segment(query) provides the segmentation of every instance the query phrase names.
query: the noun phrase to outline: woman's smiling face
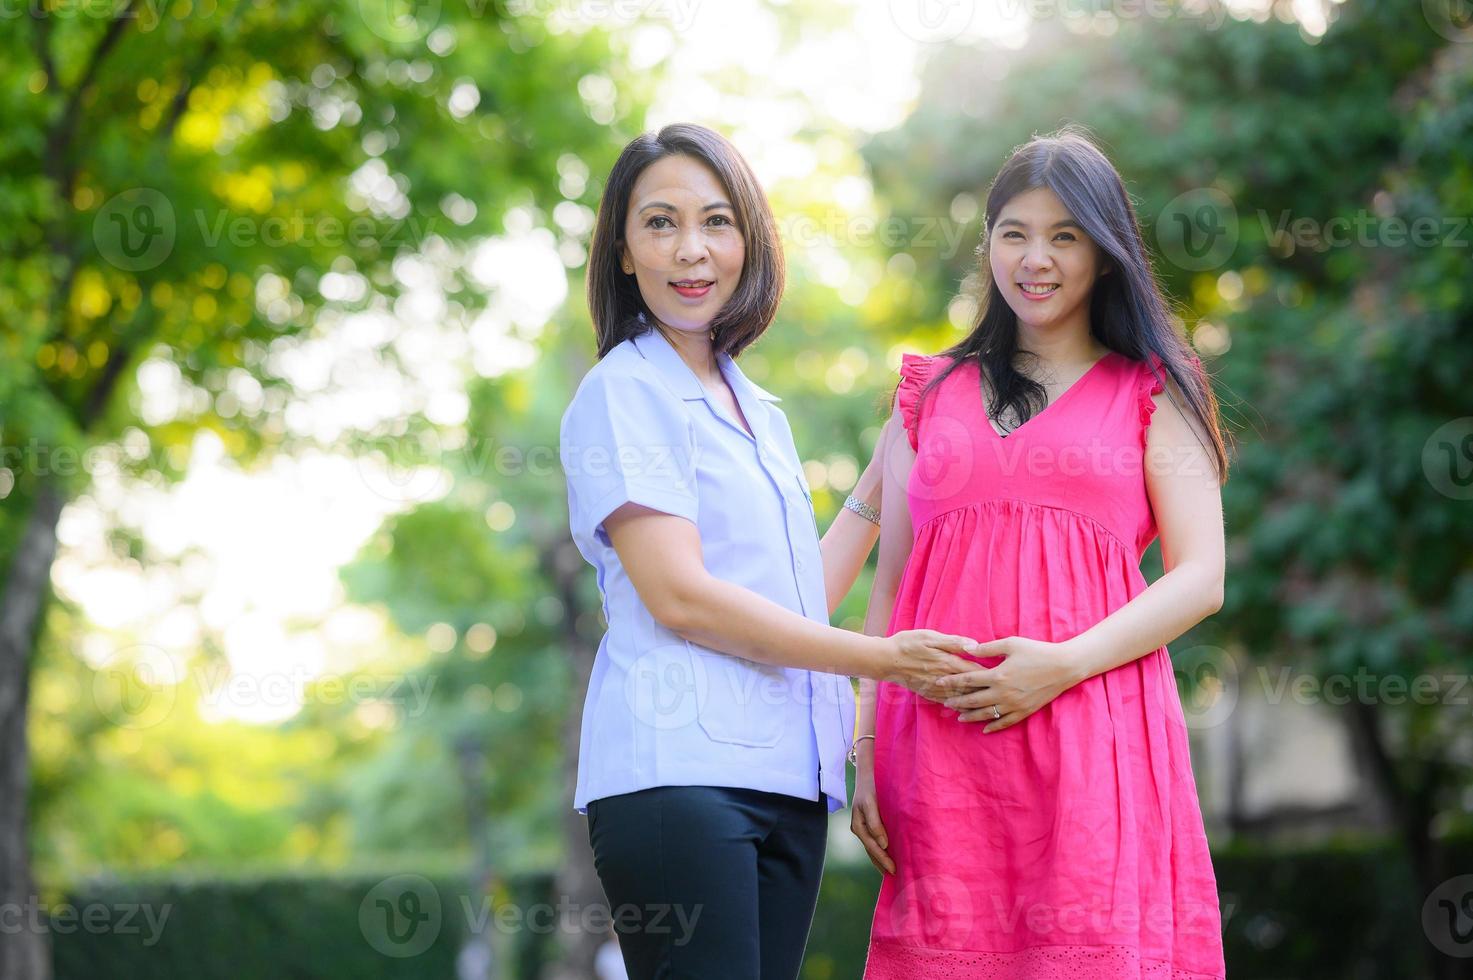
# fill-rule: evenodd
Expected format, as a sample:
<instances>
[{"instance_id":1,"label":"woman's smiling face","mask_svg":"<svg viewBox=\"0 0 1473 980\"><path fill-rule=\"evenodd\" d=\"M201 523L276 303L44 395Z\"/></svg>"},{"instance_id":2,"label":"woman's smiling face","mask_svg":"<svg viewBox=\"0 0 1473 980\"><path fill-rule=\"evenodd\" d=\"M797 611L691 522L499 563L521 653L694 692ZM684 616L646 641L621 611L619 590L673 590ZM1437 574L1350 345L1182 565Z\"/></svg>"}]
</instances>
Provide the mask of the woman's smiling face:
<instances>
[{"instance_id":1,"label":"woman's smiling face","mask_svg":"<svg viewBox=\"0 0 1473 980\"><path fill-rule=\"evenodd\" d=\"M991 232L988 251L991 272L996 285L1020 322L1036 330L1046 330L1087 313L1090 294L1101 271L1103 254L1096 244L1087 236L1054 192L1045 187L1028 190L1013 197L1001 210Z\"/></svg>"},{"instance_id":2,"label":"woman's smiling face","mask_svg":"<svg viewBox=\"0 0 1473 980\"><path fill-rule=\"evenodd\" d=\"M681 331L696 332L704 330L734 292L740 280L746 249L729 196L716 174L706 164L685 155L671 155L658 160L643 171L634 185L625 224L620 263L625 273L635 276L642 298L659 323Z\"/></svg>"}]
</instances>

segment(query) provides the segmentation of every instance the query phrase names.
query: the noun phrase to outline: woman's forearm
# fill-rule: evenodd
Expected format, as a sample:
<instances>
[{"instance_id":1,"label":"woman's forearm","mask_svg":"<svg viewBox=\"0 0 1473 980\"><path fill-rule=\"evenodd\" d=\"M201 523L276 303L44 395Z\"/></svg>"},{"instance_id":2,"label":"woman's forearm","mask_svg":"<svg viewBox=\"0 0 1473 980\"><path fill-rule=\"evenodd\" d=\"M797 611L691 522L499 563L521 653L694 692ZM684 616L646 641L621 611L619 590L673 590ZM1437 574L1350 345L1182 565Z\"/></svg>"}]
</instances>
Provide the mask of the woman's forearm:
<instances>
[{"instance_id":1,"label":"woman's forearm","mask_svg":"<svg viewBox=\"0 0 1473 980\"><path fill-rule=\"evenodd\" d=\"M711 574L705 566L698 529L693 522L632 503L623 505L602 523L629 579L654 620L681 637L720 652L763 663L854 676L890 676L900 665L894 660L899 648L892 641L838 629L807 617L753 591Z\"/></svg>"},{"instance_id":2,"label":"woman's forearm","mask_svg":"<svg viewBox=\"0 0 1473 980\"><path fill-rule=\"evenodd\" d=\"M694 576L666 605L665 626L689 641L729 654L768 664L860 677L885 677L892 667L889 645L882 638L834 628L807 618L739 586L708 575Z\"/></svg>"},{"instance_id":3,"label":"woman's forearm","mask_svg":"<svg viewBox=\"0 0 1473 980\"><path fill-rule=\"evenodd\" d=\"M882 459L882 512L879 554L863 628L865 635L886 636L892 619L901 579L912 549L913 529L905 490L916 455L904 438L894 438L886 445ZM856 736L875 734L878 684L871 680L861 680L856 725ZM857 742L860 765L867 765L874 747L872 738ZM886 431L894 431L898 426L898 418L893 415Z\"/></svg>"},{"instance_id":4,"label":"woman's forearm","mask_svg":"<svg viewBox=\"0 0 1473 980\"><path fill-rule=\"evenodd\" d=\"M879 526L847 509L841 508L820 542L823 559L825 586L828 609L831 616L851 589L879 537ZM878 510L881 502L881 479L875 467L871 466L862 475L855 487L852 495Z\"/></svg>"},{"instance_id":5,"label":"woman's forearm","mask_svg":"<svg viewBox=\"0 0 1473 980\"><path fill-rule=\"evenodd\" d=\"M895 594L893 589L877 589L872 590L866 614L863 631L867 636L884 636L893 612ZM859 685L859 696L855 735L874 735L876 726L876 700L879 684L871 678L861 678ZM873 747L869 745L861 745L861 752Z\"/></svg>"},{"instance_id":6,"label":"woman's forearm","mask_svg":"<svg viewBox=\"0 0 1473 980\"><path fill-rule=\"evenodd\" d=\"M957 655L975 651L974 639L922 630L884 638L846 631L807 617L749 589L713 575L705 568L698 529L692 521L629 502L604 519L603 525L629 579L653 619L676 635L719 652L772 665L854 676L891 679L928 697L940 693L940 680L965 672L970 662Z\"/></svg>"},{"instance_id":7,"label":"woman's forearm","mask_svg":"<svg viewBox=\"0 0 1473 980\"><path fill-rule=\"evenodd\" d=\"M1169 571L1134 598L1093 626L1064 643L1074 651L1076 683L1123 665L1167 644L1221 608L1223 588L1221 569L1185 561Z\"/></svg>"}]
</instances>

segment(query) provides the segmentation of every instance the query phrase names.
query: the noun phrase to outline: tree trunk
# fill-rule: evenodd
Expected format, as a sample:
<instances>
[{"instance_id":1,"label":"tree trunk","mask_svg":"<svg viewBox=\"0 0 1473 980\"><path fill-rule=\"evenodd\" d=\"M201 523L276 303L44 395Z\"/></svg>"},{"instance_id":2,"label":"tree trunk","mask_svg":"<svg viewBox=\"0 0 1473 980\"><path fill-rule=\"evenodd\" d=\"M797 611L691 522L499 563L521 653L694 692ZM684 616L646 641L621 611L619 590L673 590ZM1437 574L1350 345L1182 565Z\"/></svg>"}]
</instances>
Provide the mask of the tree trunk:
<instances>
[{"instance_id":1,"label":"tree trunk","mask_svg":"<svg viewBox=\"0 0 1473 980\"><path fill-rule=\"evenodd\" d=\"M1410 911L1420 919L1423 900L1452 876L1444 850L1431 832L1443 768L1435 762L1422 765L1400 765L1390 756L1380 726L1380 711L1377 705L1353 698L1349 705L1353 734L1370 764L1384 798L1390 806L1396 827L1411 863L1416 890L1414 907ZM1428 941L1425 945L1430 979L1435 980L1453 980L1463 977L1466 964L1442 953Z\"/></svg>"},{"instance_id":2,"label":"tree trunk","mask_svg":"<svg viewBox=\"0 0 1473 980\"><path fill-rule=\"evenodd\" d=\"M477 902L488 899L493 893L495 872L490 843L490 823L485 800L485 752L477 738L463 736L455 745L465 800L467 835L474 845L473 865L470 876L471 898ZM467 936L458 957L457 980L496 980L500 975L495 958L497 950L487 930L477 930L468 922L471 934Z\"/></svg>"},{"instance_id":3,"label":"tree trunk","mask_svg":"<svg viewBox=\"0 0 1473 980\"><path fill-rule=\"evenodd\" d=\"M548 569L564 608L563 640L572 669L569 708L562 727L564 805L563 816L564 860L554 882L559 902L567 902L576 911L572 921L586 921L582 910L608 905L594 866L585 817L572 809L581 729L582 707L598 649L579 633L578 622L591 611L585 609L577 584L584 561L572 541L565 538L544 552L544 567ZM611 936L595 932L581 931L563 934L558 957L547 973L549 980L585 980L594 976L594 960L598 949Z\"/></svg>"},{"instance_id":4,"label":"tree trunk","mask_svg":"<svg viewBox=\"0 0 1473 980\"><path fill-rule=\"evenodd\" d=\"M0 601L0 909L22 909L19 930L0 929L0 980L51 980L49 934L32 924L43 920L30 870L28 828L29 770L26 734L29 672L42 612L49 592L49 576L57 545L56 528L65 501L61 486L43 479L7 575Z\"/></svg>"}]
</instances>

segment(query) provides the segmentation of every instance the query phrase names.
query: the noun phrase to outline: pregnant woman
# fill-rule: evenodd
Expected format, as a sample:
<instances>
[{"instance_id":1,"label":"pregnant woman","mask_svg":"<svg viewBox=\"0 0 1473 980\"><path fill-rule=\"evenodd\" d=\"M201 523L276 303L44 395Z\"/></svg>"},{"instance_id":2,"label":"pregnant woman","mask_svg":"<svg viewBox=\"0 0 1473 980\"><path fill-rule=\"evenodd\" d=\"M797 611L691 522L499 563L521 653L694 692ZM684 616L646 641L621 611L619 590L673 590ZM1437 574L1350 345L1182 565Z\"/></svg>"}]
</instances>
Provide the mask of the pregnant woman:
<instances>
[{"instance_id":1,"label":"pregnant woman","mask_svg":"<svg viewBox=\"0 0 1473 980\"><path fill-rule=\"evenodd\" d=\"M746 379L734 359L766 330L775 315L783 284L782 256L770 207L747 164L723 137L703 127L675 124L631 142L607 180L591 247L587 290L601 358L583 380L563 418L561 442L573 539L597 572L608 628L597 654L583 713L575 807L588 815L590 841L630 976L782 980L797 975L816 899L824 855L828 813L846 805L845 757L854 729L854 698L848 675L887 679L921 692L976 663L955 655L975 648L968 639L921 630L880 638L831 628L828 614L848 591L874 543L879 472L872 462L853 497L821 541L792 434L776 397Z\"/></svg>"},{"instance_id":2,"label":"pregnant woman","mask_svg":"<svg viewBox=\"0 0 1473 980\"><path fill-rule=\"evenodd\" d=\"M1198 360L1174 331L1121 180L1107 158L1081 134L1067 131L1027 143L1006 161L988 193L983 248L987 293L978 324L960 344L935 357L905 356L895 406L906 437L894 441L883 490L880 558L866 629L877 634L920 626L977 637L983 667L957 680L974 689L935 705L889 683L861 683L859 768L851 827L884 875L872 924L866 978L969 977L978 980L1219 980L1224 974L1218 899L1171 661L1164 645L1221 607L1225 542L1219 490L1228 466L1214 399ZM1139 568L1142 553L1160 533L1165 574L1147 587Z\"/></svg>"}]
</instances>

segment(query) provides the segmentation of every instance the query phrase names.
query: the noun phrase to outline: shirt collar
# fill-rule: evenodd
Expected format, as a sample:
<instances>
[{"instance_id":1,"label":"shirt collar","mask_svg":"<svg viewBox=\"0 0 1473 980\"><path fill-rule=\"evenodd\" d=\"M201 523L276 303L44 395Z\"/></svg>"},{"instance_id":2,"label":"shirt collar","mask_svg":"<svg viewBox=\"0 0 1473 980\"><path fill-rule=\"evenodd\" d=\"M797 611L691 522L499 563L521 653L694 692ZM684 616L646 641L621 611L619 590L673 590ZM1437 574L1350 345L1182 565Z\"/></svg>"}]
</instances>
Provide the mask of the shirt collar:
<instances>
[{"instance_id":1,"label":"shirt collar","mask_svg":"<svg viewBox=\"0 0 1473 980\"><path fill-rule=\"evenodd\" d=\"M754 398L770 402L777 402L782 401L779 397L765 390L752 381L742 372L735 359L726 354L717 354L717 361L727 379L738 392L745 387Z\"/></svg>"},{"instance_id":2,"label":"shirt collar","mask_svg":"<svg viewBox=\"0 0 1473 980\"><path fill-rule=\"evenodd\" d=\"M705 399L706 392L699 379L660 332L652 327L632 339L640 354L652 363L677 396L684 400ZM718 365L734 389L746 388L752 397L769 402L780 402L780 398L757 385L748 378L728 354L717 354Z\"/></svg>"},{"instance_id":3,"label":"shirt collar","mask_svg":"<svg viewBox=\"0 0 1473 980\"><path fill-rule=\"evenodd\" d=\"M705 398L705 391L699 380L659 331L649 327L642 333L635 336L633 342L638 352L655 367L665 382L677 396L685 400L696 400Z\"/></svg>"}]
</instances>

